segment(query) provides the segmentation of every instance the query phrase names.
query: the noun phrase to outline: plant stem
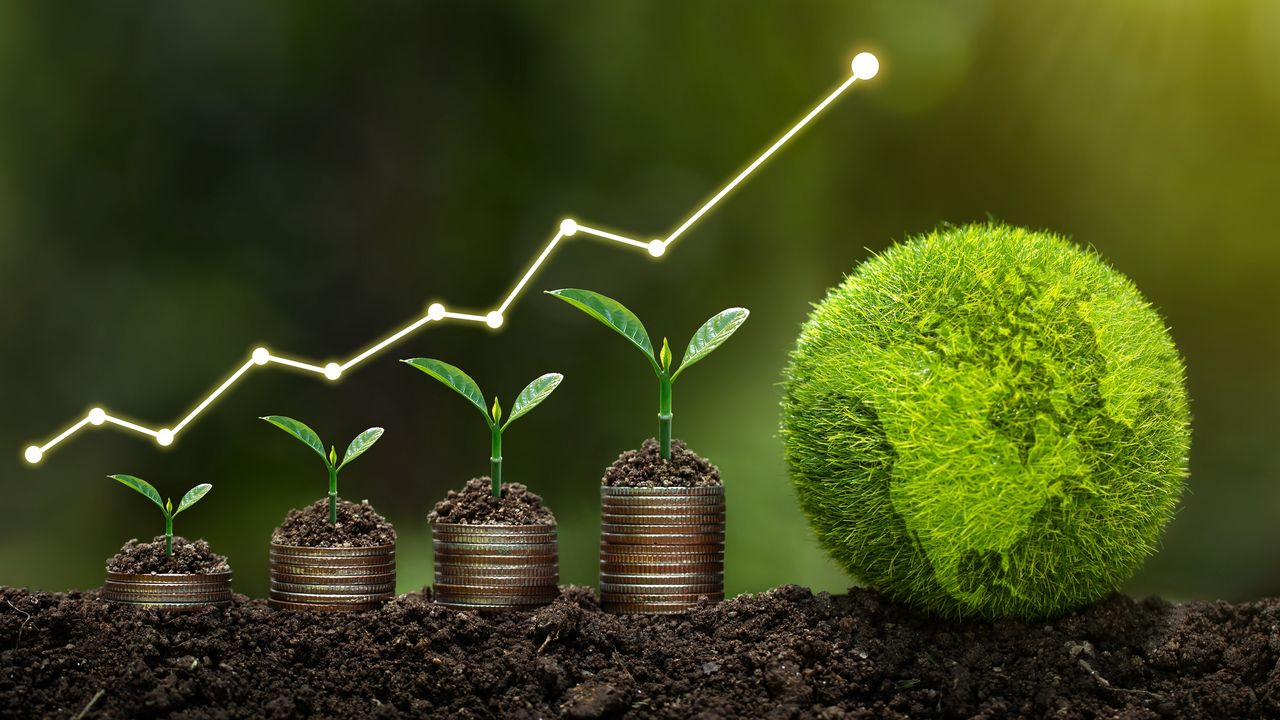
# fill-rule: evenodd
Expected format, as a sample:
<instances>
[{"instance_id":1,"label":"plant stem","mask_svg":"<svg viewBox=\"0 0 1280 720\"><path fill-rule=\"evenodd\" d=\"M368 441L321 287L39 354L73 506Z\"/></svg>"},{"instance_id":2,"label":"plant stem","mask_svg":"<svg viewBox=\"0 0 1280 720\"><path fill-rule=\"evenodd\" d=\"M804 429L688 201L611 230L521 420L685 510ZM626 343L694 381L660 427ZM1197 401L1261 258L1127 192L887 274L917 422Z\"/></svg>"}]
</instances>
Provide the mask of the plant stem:
<instances>
[{"instance_id":1,"label":"plant stem","mask_svg":"<svg viewBox=\"0 0 1280 720\"><path fill-rule=\"evenodd\" d=\"M329 465L329 491L328 495L329 505L329 522L332 526L336 526L337 522L337 471L335 467Z\"/></svg>"},{"instance_id":2,"label":"plant stem","mask_svg":"<svg viewBox=\"0 0 1280 720\"><path fill-rule=\"evenodd\" d=\"M494 497L501 497L502 472L502 428L495 423L491 428L491 469L492 493Z\"/></svg>"},{"instance_id":3,"label":"plant stem","mask_svg":"<svg viewBox=\"0 0 1280 720\"><path fill-rule=\"evenodd\" d=\"M165 549L167 557L172 557L173 518L171 514L166 513L165 517L166 521L166 534Z\"/></svg>"},{"instance_id":4,"label":"plant stem","mask_svg":"<svg viewBox=\"0 0 1280 720\"><path fill-rule=\"evenodd\" d=\"M664 370L659 373L660 391L659 432L660 456L665 460L669 460L671 456L672 426L672 387L673 383L669 371Z\"/></svg>"}]
</instances>

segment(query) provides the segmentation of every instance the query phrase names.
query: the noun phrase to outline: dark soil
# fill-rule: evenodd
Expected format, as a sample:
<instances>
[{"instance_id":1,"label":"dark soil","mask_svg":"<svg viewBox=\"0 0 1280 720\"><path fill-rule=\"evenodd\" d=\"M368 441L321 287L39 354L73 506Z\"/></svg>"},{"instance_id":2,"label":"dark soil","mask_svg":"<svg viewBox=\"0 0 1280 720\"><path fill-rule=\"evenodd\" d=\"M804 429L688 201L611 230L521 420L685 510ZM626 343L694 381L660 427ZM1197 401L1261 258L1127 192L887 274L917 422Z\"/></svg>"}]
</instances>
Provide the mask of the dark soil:
<instances>
[{"instance_id":1,"label":"dark soil","mask_svg":"<svg viewBox=\"0 0 1280 720\"><path fill-rule=\"evenodd\" d=\"M92 703L86 718L492 717L647 718L864 718L983 717L1260 718L1280 715L1280 602L1171 604L1154 599L1138 603L1118 596L1051 622L946 623L899 606L866 589L835 597L790 586L671 617L612 616L599 611L588 589L566 588L557 602L536 612L481 615L438 607L419 594L405 595L378 611L348 616L323 616L270 610L263 601L239 597L231 607L178 615L107 605L91 593L54 594L0 588L0 717L71 717Z\"/></svg>"},{"instance_id":2,"label":"dark soil","mask_svg":"<svg viewBox=\"0 0 1280 720\"><path fill-rule=\"evenodd\" d=\"M138 574L159 573L197 573L204 574L230 571L226 558L213 552L205 540L192 542L175 535L172 540L173 557L165 556L165 537L161 535L148 542L140 542L136 539L131 539L125 543L117 554L107 560L106 567L107 571Z\"/></svg>"},{"instance_id":3,"label":"dark soil","mask_svg":"<svg viewBox=\"0 0 1280 720\"><path fill-rule=\"evenodd\" d=\"M384 517L378 514L366 500L359 504L339 499L337 505L337 526L329 524L328 497L299 510L291 510L280 526L273 532L272 543L311 547L367 547L393 544L396 539L395 529Z\"/></svg>"},{"instance_id":4,"label":"dark soil","mask_svg":"<svg viewBox=\"0 0 1280 720\"><path fill-rule=\"evenodd\" d=\"M630 450L622 453L607 470L601 485L613 487L710 487L722 485L718 467L688 449L682 441L673 439L670 460L665 461L661 458L659 445L656 439L650 438L644 442L639 450Z\"/></svg>"},{"instance_id":5,"label":"dark soil","mask_svg":"<svg viewBox=\"0 0 1280 720\"><path fill-rule=\"evenodd\" d=\"M525 524L552 525L556 523L553 513L543 505L542 498L528 490L522 483L502 483L500 498L492 496L492 480L486 476L469 480L462 491L449 491L445 499L437 503L427 517L430 522L465 524Z\"/></svg>"}]
</instances>

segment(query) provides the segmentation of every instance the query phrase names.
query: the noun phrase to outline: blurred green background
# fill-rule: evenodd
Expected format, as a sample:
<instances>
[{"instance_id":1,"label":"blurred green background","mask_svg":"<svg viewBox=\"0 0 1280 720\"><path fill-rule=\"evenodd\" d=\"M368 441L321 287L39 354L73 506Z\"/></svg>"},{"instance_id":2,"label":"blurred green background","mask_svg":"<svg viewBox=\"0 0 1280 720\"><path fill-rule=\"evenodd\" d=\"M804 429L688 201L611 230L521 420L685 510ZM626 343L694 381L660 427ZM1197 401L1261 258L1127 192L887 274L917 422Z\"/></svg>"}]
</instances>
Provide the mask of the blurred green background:
<instances>
[{"instance_id":1,"label":"blurred green background","mask_svg":"<svg viewBox=\"0 0 1280 720\"><path fill-rule=\"evenodd\" d=\"M472 407L395 359L428 354L460 365L506 402L538 372L565 372L561 391L507 434L507 475L540 491L560 518L563 581L595 584L599 478L608 462L655 432L656 381L623 340L552 299L527 294L501 331L441 325L411 337L334 385L279 369L250 375L165 451L139 436L89 429L31 469L20 455L96 405L156 427L174 422L259 345L322 363L348 357L421 313L432 300L481 311L500 300L565 214L643 237L662 236L844 77L853 53L867 48L881 55L881 76L851 91L659 261L621 247L578 238L563 247L532 289L582 285L618 297L678 347L707 315L734 303L754 311L742 333L677 386L675 433L721 467L729 490L728 590L742 593L791 582L840 591L850 582L816 547L791 495L777 434L780 369L809 306L871 252L936 225L993 218L1074 235L1129 274L1163 312L1187 361L1195 424L1189 490L1161 548L1125 589L1175 598L1243 599L1280 593L1280 372L1280 2L1117 0L1113 2L583 2L295 2L0 3L0 383L4 518L0 525L0 584L56 589L96 587L119 544L163 529L155 508L104 476L133 472L175 496L201 481L216 489L176 527L230 557L239 591L264 596L268 536L287 511L323 496L327 479L317 457L254 417L274 412L301 418L336 443L375 423L388 428L382 443L342 475L343 496L368 499L398 526L402 593L430 582L429 507L448 490L487 470L488 435Z\"/></svg>"}]
</instances>

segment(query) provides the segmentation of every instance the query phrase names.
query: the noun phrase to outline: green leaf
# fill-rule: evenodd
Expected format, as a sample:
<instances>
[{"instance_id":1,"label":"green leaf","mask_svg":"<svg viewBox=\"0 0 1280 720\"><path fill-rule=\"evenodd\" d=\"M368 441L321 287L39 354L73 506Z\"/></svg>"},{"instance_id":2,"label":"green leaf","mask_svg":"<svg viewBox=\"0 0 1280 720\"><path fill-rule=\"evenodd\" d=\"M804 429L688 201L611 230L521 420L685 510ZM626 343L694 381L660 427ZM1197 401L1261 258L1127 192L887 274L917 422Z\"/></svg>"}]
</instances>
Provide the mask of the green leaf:
<instances>
[{"instance_id":1,"label":"green leaf","mask_svg":"<svg viewBox=\"0 0 1280 720\"><path fill-rule=\"evenodd\" d=\"M331 466L335 466L337 464L336 447L331 445L328 455L328 461Z\"/></svg>"},{"instance_id":2,"label":"green leaf","mask_svg":"<svg viewBox=\"0 0 1280 720\"><path fill-rule=\"evenodd\" d=\"M163 511L165 510L165 505L163 500L157 490L147 482L134 476L125 474L109 475L109 477L133 489L137 492L145 496L153 502Z\"/></svg>"},{"instance_id":3,"label":"green leaf","mask_svg":"<svg viewBox=\"0 0 1280 720\"><path fill-rule=\"evenodd\" d=\"M500 404L499 399L495 396L490 412L494 423L500 422L502 417L502 408Z\"/></svg>"},{"instance_id":4,"label":"green leaf","mask_svg":"<svg viewBox=\"0 0 1280 720\"><path fill-rule=\"evenodd\" d=\"M207 483L198 485L192 488L184 495L179 504L177 510L173 512L174 517L198 502L211 490L212 485Z\"/></svg>"},{"instance_id":5,"label":"green leaf","mask_svg":"<svg viewBox=\"0 0 1280 720\"><path fill-rule=\"evenodd\" d=\"M608 297L588 290L569 288L545 292L564 301L588 314L625 337L634 345L643 352L656 372L660 369L654 357L654 352L650 338L641 321L629 310L619 302Z\"/></svg>"},{"instance_id":6,"label":"green leaf","mask_svg":"<svg viewBox=\"0 0 1280 720\"><path fill-rule=\"evenodd\" d=\"M563 379L563 375L556 373L549 373L541 376L530 383L522 390L515 400L510 417L503 428L518 418L527 413L546 399L556 389Z\"/></svg>"},{"instance_id":7,"label":"green leaf","mask_svg":"<svg viewBox=\"0 0 1280 720\"><path fill-rule=\"evenodd\" d=\"M171 499L166 499L165 504L163 509L168 516L172 517L173 513L173 508L172 504Z\"/></svg>"},{"instance_id":8,"label":"green leaf","mask_svg":"<svg viewBox=\"0 0 1280 720\"><path fill-rule=\"evenodd\" d=\"M464 397L475 406L492 426L492 422L481 391L473 379L460 369L452 365L438 360L426 358L415 358L401 361L422 371L438 380Z\"/></svg>"},{"instance_id":9,"label":"green leaf","mask_svg":"<svg viewBox=\"0 0 1280 720\"><path fill-rule=\"evenodd\" d=\"M274 415L259 418L278 427L309 446L327 463L328 459L321 440L313 430L303 423L287 417Z\"/></svg>"},{"instance_id":10,"label":"green leaf","mask_svg":"<svg viewBox=\"0 0 1280 720\"><path fill-rule=\"evenodd\" d=\"M352 440L345 452L342 462L338 467L340 469L373 446L376 442L384 433L384 429L380 427L373 427L364 431Z\"/></svg>"},{"instance_id":11,"label":"green leaf","mask_svg":"<svg viewBox=\"0 0 1280 720\"><path fill-rule=\"evenodd\" d=\"M659 357L661 366L665 370L669 370L672 362L672 355L667 337L664 337Z\"/></svg>"},{"instance_id":12,"label":"green leaf","mask_svg":"<svg viewBox=\"0 0 1280 720\"><path fill-rule=\"evenodd\" d=\"M699 328L690 341L679 368L672 377L673 379L686 369L707 356L727 340L747 319L749 312L746 308L729 308L712 317Z\"/></svg>"}]
</instances>

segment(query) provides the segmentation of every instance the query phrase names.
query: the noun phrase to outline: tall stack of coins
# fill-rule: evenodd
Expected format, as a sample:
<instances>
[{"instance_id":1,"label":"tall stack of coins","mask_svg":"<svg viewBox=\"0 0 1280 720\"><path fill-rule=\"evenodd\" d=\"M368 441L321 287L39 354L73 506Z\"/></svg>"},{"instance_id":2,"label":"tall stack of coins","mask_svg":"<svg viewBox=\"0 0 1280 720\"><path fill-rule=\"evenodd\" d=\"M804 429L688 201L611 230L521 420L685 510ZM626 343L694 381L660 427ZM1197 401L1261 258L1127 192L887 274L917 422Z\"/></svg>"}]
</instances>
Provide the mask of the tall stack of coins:
<instances>
[{"instance_id":1,"label":"tall stack of coins","mask_svg":"<svg viewBox=\"0 0 1280 720\"><path fill-rule=\"evenodd\" d=\"M107 601L156 609L181 611L198 609L204 607L229 604L232 598L230 571L218 573L146 574L135 574L107 571L106 581L101 591L101 597Z\"/></svg>"},{"instance_id":2,"label":"tall stack of coins","mask_svg":"<svg viewBox=\"0 0 1280 720\"><path fill-rule=\"evenodd\" d=\"M723 581L725 510L723 486L658 488L657 487L601 487L602 523L600 559L601 599L604 610L621 614L661 614L686 612L704 598L718 601L724 598Z\"/></svg>"},{"instance_id":3,"label":"tall stack of coins","mask_svg":"<svg viewBox=\"0 0 1280 720\"><path fill-rule=\"evenodd\" d=\"M436 602L457 609L490 610L510 610L531 609L547 605L558 596L558 558L556 525L472 525L448 523L433 523L434 569L434 590Z\"/></svg>"},{"instance_id":4,"label":"tall stack of coins","mask_svg":"<svg viewBox=\"0 0 1280 720\"><path fill-rule=\"evenodd\" d=\"M335 612L346 612L376 609L395 596L396 569L394 544L360 547L337 547L331 548L285 545L272 543L270 549L270 605L281 609Z\"/></svg>"}]
</instances>

